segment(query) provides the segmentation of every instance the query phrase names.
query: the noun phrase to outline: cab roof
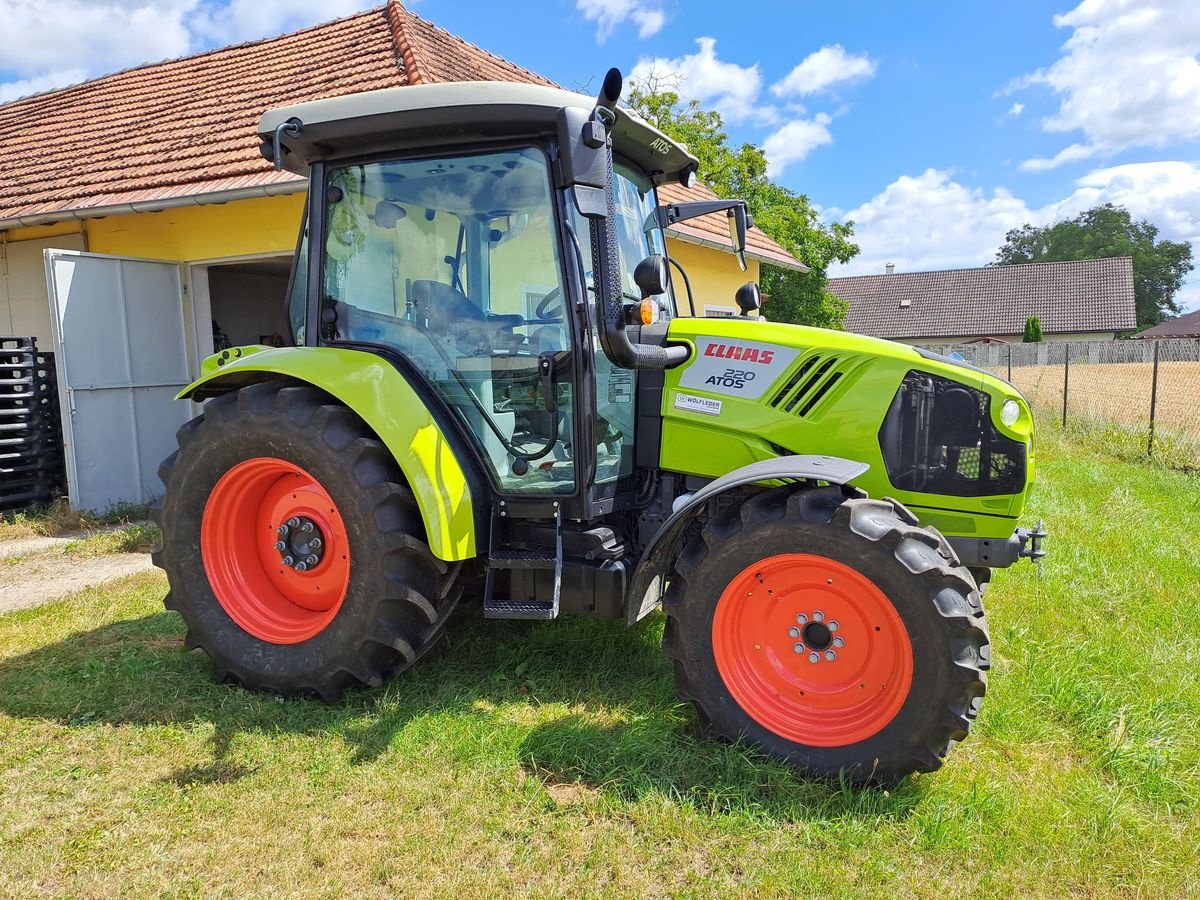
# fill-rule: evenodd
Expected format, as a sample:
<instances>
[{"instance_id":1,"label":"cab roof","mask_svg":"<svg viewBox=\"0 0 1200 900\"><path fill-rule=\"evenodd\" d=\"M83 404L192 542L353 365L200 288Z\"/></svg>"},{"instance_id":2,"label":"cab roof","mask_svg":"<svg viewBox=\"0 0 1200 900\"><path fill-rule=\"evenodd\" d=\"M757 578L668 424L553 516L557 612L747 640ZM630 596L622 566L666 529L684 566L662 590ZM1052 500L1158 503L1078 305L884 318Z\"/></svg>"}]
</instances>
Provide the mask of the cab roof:
<instances>
[{"instance_id":1,"label":"cab roof","mask_svg":"<svg viewBox=\"0 0 1200 900\"><path fill-rule=\"evenodd\" d=\"M283 166L289 170L304 175L312 162L388 151L443 147L509 138L518 139L553 135L559 109L573 106L590 112L596 99L550 86L497 82L460 82L390 88L280 107L264 113L258 127L265 157L271 158L271 146L276 128L290 119L298 119L303 127L300 137L283 136ZM697 159L630 109L619 107L612 133L615 151L643 169L655 184L678 180L685 169L697 167Z\"/></svg>"}]
</instances>

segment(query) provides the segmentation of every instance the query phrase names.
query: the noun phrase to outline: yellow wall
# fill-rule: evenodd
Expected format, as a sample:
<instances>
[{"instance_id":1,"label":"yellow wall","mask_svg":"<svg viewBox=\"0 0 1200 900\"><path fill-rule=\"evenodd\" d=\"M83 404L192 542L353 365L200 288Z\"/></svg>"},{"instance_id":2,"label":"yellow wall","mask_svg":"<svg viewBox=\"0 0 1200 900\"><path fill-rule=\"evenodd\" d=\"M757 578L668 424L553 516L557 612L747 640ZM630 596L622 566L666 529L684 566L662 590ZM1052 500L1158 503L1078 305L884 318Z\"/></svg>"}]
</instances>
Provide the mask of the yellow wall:
<instances>
[{"instance_id":1,"label":"yellow wall","mask_svg":"<svg viewBox=\"0 0 1200 900\"><path fill-rule=\"evenodd\" d=\"M169 260L195 261L280 252L294 253L302 219L305 194L300 194L239 200L223 204L183 207L150 213L141 213L86 220L88 250L96 253Z\"/></svg>"},{"instance_id":2,"label":"yellow wall","mask_svg":"<svg viewBox=\"0 0 1200 900\"><path fill-rule=\"evenodd\" d=\"M687 309L687 292L674 268L672 274L676 280L676 295L681 315L705 316L704 306L711 305L736 309L735 296L737 289L749 281L757 282L759 278L759 262L748 259L748 270L742 273L733 254L712 248L684 242L673 238L668 238L668 252L686 271L691 283L696 308L692 312Z\"/></svg>"},{"instance_id":3,"label":"yellow wall","mask_svg":"<svg viewBox=\"0 0 1200 900\"><path fill-rule=\"evenodd\" d=\"M83 224L77 220L71 220L40 226L18 228L10 230L5 233L7 242L17 242L29 240L37 240L66 235L77 235L83 233Z\"/></svg>"}]
</instances>

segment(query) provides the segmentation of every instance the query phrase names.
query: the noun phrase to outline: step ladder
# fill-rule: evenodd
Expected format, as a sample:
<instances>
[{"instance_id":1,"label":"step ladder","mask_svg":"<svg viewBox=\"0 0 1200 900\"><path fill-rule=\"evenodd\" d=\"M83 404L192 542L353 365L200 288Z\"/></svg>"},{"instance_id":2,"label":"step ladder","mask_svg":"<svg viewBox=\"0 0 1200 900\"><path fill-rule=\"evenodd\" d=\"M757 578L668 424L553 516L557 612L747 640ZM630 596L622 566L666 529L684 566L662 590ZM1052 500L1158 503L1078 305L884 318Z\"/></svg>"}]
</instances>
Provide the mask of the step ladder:
<instances>
[{"instance_id":1,"label":"step ladder","mask_svg":"<svg viewBox=\"0 0 1200 900\"><path fill-rule=\"evenodd\" d=\"M555 618L559 611L563 563L562 532L562 509L560 503L555 502L555 545L553 551L548 548L527 549L508 546L511 542L503 535L511 521L504 501L499 501L493 511L484 598L484 617L491 619L547 620ZM543 570L554 572L553 600L549 602L529 599L495 597L496 572Z\"/></svg>"}]
</instances>

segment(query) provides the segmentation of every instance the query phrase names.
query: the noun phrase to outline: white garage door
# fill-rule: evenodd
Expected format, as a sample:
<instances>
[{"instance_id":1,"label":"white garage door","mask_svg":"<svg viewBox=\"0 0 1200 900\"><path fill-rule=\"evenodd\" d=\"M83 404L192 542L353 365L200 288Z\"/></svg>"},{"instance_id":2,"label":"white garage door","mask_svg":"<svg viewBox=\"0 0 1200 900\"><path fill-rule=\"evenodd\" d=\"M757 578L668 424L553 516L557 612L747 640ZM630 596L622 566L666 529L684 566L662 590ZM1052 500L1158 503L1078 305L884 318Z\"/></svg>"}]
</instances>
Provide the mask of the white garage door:
<instances>
[{"instance_id":1,"label":"white garage door","mask_svg":"<svg viewBox=\"0 0 1200 900\"><path fill-rule=\"evenodd\" d=\"M191 404L172 399L189 381L188 333L179 265L70 251L45 250L63 418L69 493L73 507L103 511L118 503L146 503L164 490L156 474L159 462L174 450L176 429L191 416Z\"/></svg>"}]
</instances>

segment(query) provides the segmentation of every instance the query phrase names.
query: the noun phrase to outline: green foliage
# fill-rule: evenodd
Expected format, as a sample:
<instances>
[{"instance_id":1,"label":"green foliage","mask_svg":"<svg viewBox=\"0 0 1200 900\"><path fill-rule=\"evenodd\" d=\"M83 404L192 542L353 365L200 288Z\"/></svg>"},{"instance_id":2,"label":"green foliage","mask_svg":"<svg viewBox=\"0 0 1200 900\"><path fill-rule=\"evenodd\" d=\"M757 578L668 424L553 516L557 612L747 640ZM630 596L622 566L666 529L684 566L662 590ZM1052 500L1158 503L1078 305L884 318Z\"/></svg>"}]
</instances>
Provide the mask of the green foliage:
<instances>
[{"instance_id":1,"label":"green foliage","mask_svg":"<svg viewBox=\"0 0 1200 900\"><path fill-rule=\"evenodd\" d=\"M1186 273L1193 269L1191 244L1158 239L1158 228L1147 220L1134 221L1125 207L1106 204L1086 211L1071 219L1042 227L1027 224L1006 234L1005 243L997 252L997 263L1001 265L1022 263L1096 259L1125 256L1132 257L1137 323L1139 330L1154 325L1181 311L1174 299Z\"/></svg>"},{"instance_id":2,"label":"green foliage","mask_svg":"<svg viewBox=\"0 0 1200 900\"><path fill-rule=\"evenodd\" d=\"M762 149L750 143L732 146L720 113L704 109L696 100L684 104L669 80L653 75L632 85L627 101L661 132L686 145L699 161L699 176L718 196L745 200L755 225L811 269L804 274L766 265L762 266L761 287L769 302L763 312L774 321L841 329L844 322L848 304L826 291L826 269L833 261L847 262L860 251L852 241L853 222L823 224L805 196L773 182L767 177L767 160Z\"/></svg>"},{"instance_id":3,"label":"green foliage","mask_svg":"<svg viewBox=\"0 0 1200 900\"><path fill-rule=\"evenodd\" d=\"M1043 341L1043 334L1039 317L1033 316L1028 318L1025 325L1023 341L1026 343L1035 343Z\"/></svg>"}]
</instances>

